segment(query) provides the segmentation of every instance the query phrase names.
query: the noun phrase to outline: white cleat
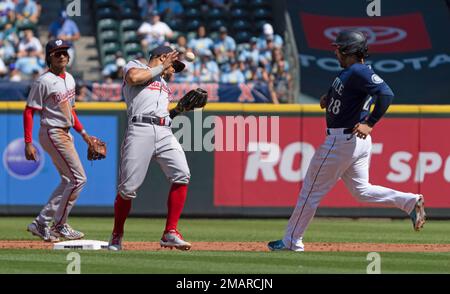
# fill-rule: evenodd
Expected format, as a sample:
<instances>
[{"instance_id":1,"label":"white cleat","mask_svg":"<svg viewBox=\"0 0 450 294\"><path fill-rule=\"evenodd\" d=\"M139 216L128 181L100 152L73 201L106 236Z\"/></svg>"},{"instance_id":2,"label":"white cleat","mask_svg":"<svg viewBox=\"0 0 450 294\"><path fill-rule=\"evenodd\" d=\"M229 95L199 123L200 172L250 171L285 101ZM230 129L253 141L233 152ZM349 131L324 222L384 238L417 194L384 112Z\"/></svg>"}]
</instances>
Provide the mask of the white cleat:
<instances>
[{"instance_id":1,"label":"white cleat","mask_svg":"<svg viewBox=\"0 0 450 294\"><path fill-rule=\"evenodd\" d=\"M69 224L65 223L66 224L56 226L52 226L51 230L51 234L56 237L63 238L69 240L76 240L81 239L84 237L84 233L80 231L74 230Z\"/></svg>"},{"instance_id":2,"label":"white cleat","mask_svg":"<svg viewBox=\"0 0 450 294\"><path fill-rule=\"evenodd\" d=\"M59 238L52 235L48 226L44 225L41 224L36 221L33 221L32 223L27 226L27 231L31 233L33 234L31 235L37 236L46 242L58 242Z\"/></svg>"},{"instance_id":3,"label":"white cleat","mask_svg":"<svg viewBox=\"0 0 450 294\"><path fill-rule=\"evenodd\" d=\"M175 248L179 250L189 250L193 246L188 242L184 241L182 235L176 230L171 230L169 231L164 233L160 241L160 243L161 247L168 248L172 249Z\"/></svg>"},{"instance_id":4,"label":"white cleat","mask_svg":"<svg viewBox=\"0 0 450 294\"><path fill-rule=\"evenodd\" d=\"M108 246L108 250L115 251L121 251L122 249L122 241L123 235L113 233L110 238Z\"/></svg>"}]
</instances>

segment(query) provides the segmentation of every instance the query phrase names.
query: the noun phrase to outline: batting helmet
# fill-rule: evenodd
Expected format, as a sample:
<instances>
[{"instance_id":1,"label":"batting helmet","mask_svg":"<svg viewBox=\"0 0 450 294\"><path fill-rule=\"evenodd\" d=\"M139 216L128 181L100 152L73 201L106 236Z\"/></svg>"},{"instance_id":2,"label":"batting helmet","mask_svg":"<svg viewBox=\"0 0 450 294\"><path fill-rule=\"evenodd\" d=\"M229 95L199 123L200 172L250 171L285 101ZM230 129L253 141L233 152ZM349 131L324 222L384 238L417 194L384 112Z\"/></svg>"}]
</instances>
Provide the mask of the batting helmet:
<instances>
[{"instance_id":1,"label":"batting helmet","mask_svg":"<svg viewBox=\"0 0 450 294\"><path fill-rule=\"evenodd\" d=\"M345 30L338 33L335 42L332 43L332 45L337 46L340 52L346 55L353 54L362 55L362 57L366 57L369 55L367 54L368 48L366 36L362 32L353 30Z\"/></svg>"}]
</instances>

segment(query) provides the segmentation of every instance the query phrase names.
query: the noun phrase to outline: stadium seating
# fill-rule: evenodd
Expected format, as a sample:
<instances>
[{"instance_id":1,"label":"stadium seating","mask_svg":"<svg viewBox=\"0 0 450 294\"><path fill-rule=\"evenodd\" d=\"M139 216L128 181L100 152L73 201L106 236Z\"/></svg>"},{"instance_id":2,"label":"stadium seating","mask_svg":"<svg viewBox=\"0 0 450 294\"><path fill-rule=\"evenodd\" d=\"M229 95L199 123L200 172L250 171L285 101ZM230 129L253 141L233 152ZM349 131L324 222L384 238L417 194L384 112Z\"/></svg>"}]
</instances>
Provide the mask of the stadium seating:
<instances>
[{"instance_id":1,"label":"stadium seating","mask_svg":"<svg viewBox=\"0 0 450 294\"><path fill-rule=\"evenodd\" d=\"M270 9L273 1L269 0L229 0L230 7L227 11L218 7L206 6L206 1L196 0L180 0L185 12L178 18L164 20L174 32L173 41L180 35L184 35L189 39L195 37L198 27L202 24L206 25L209 36L213 38L218 37L218 31L221 26L227 27L229 34L235 39L238 44L248 42L251 37L260 35L264 23L273 21ZM136 0L93 0L93 5L97 22L97 33L99 50L103 65L114 60L110 53L116 49L124 53L124 57L128 58L140 51L140 39L136 32L143 21L140 16L140 12ZM206 14L204 9L208 9Z\"/></svg>"}]
</instances>

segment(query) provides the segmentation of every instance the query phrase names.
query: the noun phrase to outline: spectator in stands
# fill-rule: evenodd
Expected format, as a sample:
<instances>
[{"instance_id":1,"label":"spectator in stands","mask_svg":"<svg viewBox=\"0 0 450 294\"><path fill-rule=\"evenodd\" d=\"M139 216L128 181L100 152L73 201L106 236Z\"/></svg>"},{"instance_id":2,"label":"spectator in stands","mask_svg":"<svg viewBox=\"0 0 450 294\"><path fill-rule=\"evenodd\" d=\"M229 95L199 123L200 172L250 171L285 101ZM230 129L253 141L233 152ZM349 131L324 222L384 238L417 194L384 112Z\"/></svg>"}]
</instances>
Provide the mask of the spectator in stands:
<instances>
[{"instance_id":1,"label":"spectator in stands","mask_svg":"<svg viewBox=\"0 0 450 294\"><path fill-rule=\"evenodd\" d=\"M214 45L214 50L216 58L217 63L220 65L227 62L231 59L235 58L236 43L234 39L230 36L228 34L227 28L223 26L219 28L219 37L216 41Z\"/></svg>"},{"instance_id":2,"label":"spectator in stands","mask_svg":"<svg viewBox=\"0 0 450 294\"><path fill-rule=\"evenodd\" d=\"M68 18L68 16L65 10L62 10L60 13L59 18L52 23L49 28L49 34L48 39L60 39L65 41L71 46L68 50L69 56L69 61L68 66L70 67L73 63L76 57L74 43L76 41L80 38L80 33L78 27L75 22Z\"/></svg>"},{"instance_id":3,"label":"spectator in stands","mask_svg":"<svg viewBox=\"0 0 450 294\"><path fill-rule=\"evenodd\" d=\"M18 82L22 81L22 78L20 72L16 67L15 63L11 63L9 66L9 80L12 82Z\"/></svg>"},{"instance_id":4,"label":"spectator in stands","mask_svg":"<svg viewBox=\"0 0 450 294\"><path fill-rule=\"evenodd\" d=\"M0 23L4 24L9 22L13 22L15 19L15 5L13 1L9 0L0 0Z\"/></svg>"},{"instance_id":5,"label":"spectator in stands","mask_svg":"<svg viewBox=\"0 0 450 294\"><path fill-rule=\"evenodd\" d=\"M17 4L15 11L17 20L20 22L27 20L31 21L33 23L37 23L39 18L39 12L38 5L32 0L23 0Z\"/></svg>"},{"instance_id":6,"label":"spectator in stands","mask_svg":"<svg viewBox=\"0 0 450 294\"><path fill-rule=\"evenodd\" d=\"M199 58L198 62L194 64L194 82L219 82L219 76L220 72L219 68L217 64L213 59L213 55L210 49L206 49L208 50L203 50Z\"/></svg>"},{"instance_id":7,"label":"spectator in stands","mask_svg":"<svg viewBox=\"0 0 450 294\"><path fill-rule=\"evenodd\" d=\"M124 59L122 54L121 52L117 52L115 56L116 56L115 63L107 64L104 69L103 68L102 74L104 78L110 78L114 80L122 80L123 78L123 69L126 64L126 60Z\"/></svg>"},{"instance_id":8,"label":"spectator in stands","mask_svg":"<svg viewBox=\"0 0 450 294\"><path fill-rule=\"evenodd\" d=\"M291 86L291 76L289 72L289 66L287 62L284 58L280 49L276 47L273 51L273 59L271 69L270 78L272 85L272 89L270 89L276 93L271 94L272 96L275 95L280 102L285 103L289 102L291 94L289 90Z\"/></svg>"},{"instance_id":9,"label":"spectator in stands","mask_svg":"<svg viewBox=\"0 0 450 294\"><path fill-rule=\"evenodd\" d=\"M160 17L157 11L152 11L149 17L149 22L145 22L140 26L138 30L138 34L143 38L141 42L142 47L145 52L149 51L155 47L164 44L165 40L172 38L173 32L169 26L165 22L160 21Z\"/></svg>"},{"instance_id":10,"label":"spectator in stands","mask_svg":"<svg viewBox=\"0 0 450 294\"><path fill-rule=\"evenodd\" d=\"M16 28L11 23L7 23L9 24L6 24L4 30L0 32L0 57L7 63L14 59L16 54L15 49L18 46L19 40L16 33Z\"/></svg>"},{"instance_id":11,"label":"spectator in stands","mask_svg":"<svg viewBox=\"0 0 450 294\"><path fill-rule=\"evenodd\" d=\"M6 67L4 62L3 61L1 57L0 58L0 77L2 78L8 73L8 69Z\"/></svg>"},{"instance_id":12,"label":"spectator in stands","mask_svg":"<svg viewBox=\"0 0 450 294\"><path fill-rule=\"evenodd\" d=\"M259 40L255 37L250 38L250 47L251 48L242 50L240 54L239 55L239 60L249 60L251 64L255 67L257 66L260 59L260 52L257 46L257 41Z\"/></svg>"},{"instance_id":13,"label":"spectator in stands","mask_svg":"<svg viewBox=\"0 0 450 294\"><path fill-rule=\"evenodd\" d=\"M204 25L202 25L198 27L197 32L197 36L189 41L188 46L190 48L198 55L202 55L206 50L212 50L214 44L212 40L208 37L207 38L206 29Z\"/></svg>"},{"instance_id":14,"label":"spectator in stands","mask_svg":"<svg viewBox=\"0 0 450 294\"><path fill-rule=\"evenodd\" d=\"M175 0L163 0L158 2L158 11L160 15L161 15L163 20L168 21L168 20L181 17L184 11L182 6L179 1Z\"/></svg>"},{"instance_id":15,"label":"spectator in stands","mask_svg":"<svg viewBox=\"0 0 450 294\"><path fill-rule=\"evenodd\" d=\"M272 40L275 47L280 47L280 49L283 45L283 40L280 35L274 34L273 26L269 23L265 23L263 26L263 33L261 37L259 38L258 43L258 49L263 50L265 49L267 43L267 39L271 39Z\"/></svg>"},{"instance_id":16,"label":"spectator in stands","mask_svg":"<svg viewBox=\"0 0 450 294\"><path fill-rule=\"evenodd\" d=\"M33 31L29 29L24 31L24 38L20 41L18 49L17 57L19 58L27 56L34 57L36 57L40 59L44 59L44 55L43 48L39 40L34 35Z\"/></svg>"},{"instance_id":17,"label":"spectator in stands","mask_svg":"<svg viewBox=\"0 0 450 294\"><path fill-rule=\"evenodd\" d=\"M141 19L146 19L151 12L157 8L155 7L154 6L154 1L152 0L138 0L137 3L137 4L139 8Z\"/></svg>"},{"instance_id":18,"label":"spectator in stands","mask_svg":"<svg viewBox=\"0 0 450 294\"><path fill-rule=\"evenodd\" d=\"M234 59L230 61L230 68L225 67L225 72L222 73L220 80L221 83L232 83L236 84L245 83L245 79L244 75L239 68L239 64L238 64L237 60Z\"/></svg>"},{"instance_id":19,"label":"spectator in stands","mask_svg":"<svg viewBox=\"0 0 450 294\"><path fill-rule=\"evenodd\" d=\"M267 71L269 72L271 71L272 57L272 52L275 47L274 46L273 37L269 36L266 40L266 44L264 48L260 51L260 56L259 61L265 65Z\"/></svg>"},{"instance_id":20,"label":"spectator in stands","mask_svg":"<svg viewBox=\"0 0 450 294\"><path fill-rule=\"evenodd\" d=\"M183 35L179 35L176 40L176 43L171 45L178 50L180 48L188 49L187 48L187 40L185 36Z\"/></svg>"},{"instance_id":21,"label":"spectator in stands","mask_svg":"<svg viewBox=\"0 0 450 294\"><path fill-rule=\"evenodd\" d=\"M98 97L89 89L87 84L85 82L81 81L77 81L75 91L76 98L75 98L77 102L86 102L96 100L98 100Z\"/></svg>"},{"instance_id":22,"label":"spectator in stands","mask_svg":"<svg viewBox=\"0 0 450 294\"><path fill-rule=\"evenodd\" d=\"M142 52L138 52L137 54L136 52L135 59L137 60L144 64L146 64L148 61L145 57L143 53Z\"/></svg>"},{"instance_id":23,"label":"spectator in stands","mask_svg":"<svg viewBox=\"0 0 450 294\"><path fill-rule=\"evenodd\" d=\"M15 63L15 67L20 71L20 73L28 79L30 79L34 71L38 71L39 73L43 72L44 69L46 65L44 60L39 58L35 51L35 47L28 47L25 51L26 56L19 57Z\"/></svg>"}]
</instances>

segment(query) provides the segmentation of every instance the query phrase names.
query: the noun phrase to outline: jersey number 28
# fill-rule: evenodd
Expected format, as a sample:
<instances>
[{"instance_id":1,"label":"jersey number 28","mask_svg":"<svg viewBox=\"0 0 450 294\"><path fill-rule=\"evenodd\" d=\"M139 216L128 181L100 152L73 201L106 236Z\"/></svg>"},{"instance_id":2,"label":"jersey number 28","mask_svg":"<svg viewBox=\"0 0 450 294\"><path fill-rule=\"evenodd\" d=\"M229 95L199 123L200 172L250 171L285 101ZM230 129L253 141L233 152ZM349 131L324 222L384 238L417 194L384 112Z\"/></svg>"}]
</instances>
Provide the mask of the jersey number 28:
<instances>
[{"instance_id":1,"label":"jersey number 28","mask_svg":"<svg viewBox=\"0 0 450 294\"><path fill-rule=\"evenodd\" d=\"M334 99L334 97L332 97L329 105L327 110L329 111L327 112L331 112L336 115L339 114L341 105L341 101L338 99Z\"/></svg>"}]
</instances>

